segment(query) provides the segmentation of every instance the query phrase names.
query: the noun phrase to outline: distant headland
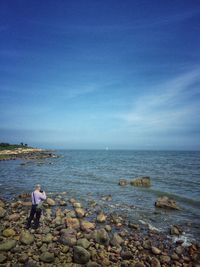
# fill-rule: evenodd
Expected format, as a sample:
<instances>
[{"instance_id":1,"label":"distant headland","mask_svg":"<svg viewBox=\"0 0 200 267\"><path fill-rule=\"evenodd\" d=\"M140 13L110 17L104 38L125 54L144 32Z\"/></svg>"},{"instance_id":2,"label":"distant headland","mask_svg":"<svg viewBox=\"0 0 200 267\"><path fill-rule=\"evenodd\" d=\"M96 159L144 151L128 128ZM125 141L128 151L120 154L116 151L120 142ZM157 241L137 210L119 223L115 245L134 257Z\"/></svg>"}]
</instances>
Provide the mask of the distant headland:
<instances>
[{"instance_id":1,"label":"distant headland","mask_svg":"<svg viewBox=\"0 0 200 267\"><path fill-rule=\"evenodd\" d=\"M35 148L23 143L18 144L0 143L0 161L5 160L9 160L24 159L28 160L35 159L42 159L47 158L56 157L58 156L53 153L52 154L52 150L46 150L39 148Z\"/></svg>"}]
</instances>

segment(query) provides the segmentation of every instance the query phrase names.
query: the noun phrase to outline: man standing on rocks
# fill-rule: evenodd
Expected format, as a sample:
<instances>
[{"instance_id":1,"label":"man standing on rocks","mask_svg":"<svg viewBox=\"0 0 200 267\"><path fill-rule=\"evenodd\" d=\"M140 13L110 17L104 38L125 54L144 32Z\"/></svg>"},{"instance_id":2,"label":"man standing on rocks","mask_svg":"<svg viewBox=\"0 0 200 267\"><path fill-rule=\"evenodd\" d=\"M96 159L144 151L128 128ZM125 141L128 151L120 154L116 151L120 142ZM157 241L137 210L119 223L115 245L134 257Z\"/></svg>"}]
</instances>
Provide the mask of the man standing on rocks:
<instances>
[{"instance_id":1,"label":"man standing on rocks","mask_svg":"<svg viewBox=\"0 0 200 267\"><path fill-rule=\"evenodd\" d=\"M30 214L26 227L28 229L30 228L32 220L34 219L34 227L36 230L39 226L39 222L41 215L42 211L41 207L42 203L42 201L46 199L46 194L45 192L41 190L41 186L38 183L35 187L35 191L31 193L32 202L32 206ZM34 218L35 215L35 220Z\"/></svg>"}]
</instances>

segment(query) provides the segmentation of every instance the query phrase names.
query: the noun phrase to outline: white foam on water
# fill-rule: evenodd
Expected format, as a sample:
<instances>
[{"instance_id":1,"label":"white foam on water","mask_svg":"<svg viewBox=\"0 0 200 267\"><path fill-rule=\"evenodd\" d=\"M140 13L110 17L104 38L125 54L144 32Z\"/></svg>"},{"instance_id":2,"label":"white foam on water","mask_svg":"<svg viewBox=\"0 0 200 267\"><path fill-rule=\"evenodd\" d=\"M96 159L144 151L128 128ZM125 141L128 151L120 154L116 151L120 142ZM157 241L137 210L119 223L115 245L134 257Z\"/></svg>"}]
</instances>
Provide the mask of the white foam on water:
<instances>
[{"instance_id":1,"label":"white foam on water","mask_svg":"<svg viewBox=\"0 0 200 267\"><path fill-rule=\"evenodd\" d=\"M161 229L158 228L149 223L146 222L142 220L139 220L140 223L144 225L147 225L149 229L154 231L161 232Z\"/></svg>"},{"instance_id":2,"label":"white foam on water","mask_svg":"<svg viewBox=\"0 0 200 267\"><path fill-rule=\"evenodd\" d=\"M184 232L182 235L178 236L174 236L172 237L170 236L168 237L173 239L171 240L175 243L178 241L183 241L182 246L188 247L188 246L192 245L191 240L193 238L186 235L185 234Z\"/></svg>"}]
</instances>

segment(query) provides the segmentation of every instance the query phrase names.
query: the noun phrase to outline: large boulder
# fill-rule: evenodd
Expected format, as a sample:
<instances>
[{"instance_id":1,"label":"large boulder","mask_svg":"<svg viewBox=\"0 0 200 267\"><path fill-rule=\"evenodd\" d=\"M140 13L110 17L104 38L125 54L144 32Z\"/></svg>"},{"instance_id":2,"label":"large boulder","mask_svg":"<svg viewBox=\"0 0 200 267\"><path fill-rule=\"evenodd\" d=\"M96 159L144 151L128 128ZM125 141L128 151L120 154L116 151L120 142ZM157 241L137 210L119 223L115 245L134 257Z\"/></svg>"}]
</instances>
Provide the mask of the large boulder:
<instances>
[{"instance_id":1,"label":"large boulder","mask_svg":"<svg viewBox=\"0 0 200 267\"><path fill-rule=\"evenodd\" d=\"M19 239L21 243L25 245L29 245L33 243L34 241L34 236L30 233L28 232L30 231L22 231L20 235L20 238Z\"/></svg>"},{"instance_id":2,"label":"large boulder","mask_svg":"<svg viewBox=\"0 0 200 267\"><path fill-rule=\"evenodd\" d=\"M132 186L143 187L149 187L151 186L151 182L150 177L146 176L144 177L140 177L130 181L130 183Z\"/></svg>"},{"instance_id":3,"label":"large boulder","mask_svg":"<svg viewBox=\"0 0 200 267\"><path fill-rule=\"evenodd\" d=\"M15 241L17 240L7 240L1 243L0 244L0 251L8 251L15 247L17 242Z\"/></svg>"},{"instance_id":4,"label":"large boulder","mask_svg":"<svg viewBox=\"0 0 200 267\"><path fill-rule=\"evenodd\" d=\"M87 264L85 263L89 262L90 258L90 254L87 250L80 246L75 246L74 249L74 262L81 264Z\"/></svg>"},{"instance_id":5,"label":"large boulder","mask_svg":"<svg viewBox=\"0 0 200 267\"><path fill-rule=\"evenodd\" d=\"M170 199L166 196L162 196L164 197L159 197L155 203L155 206L159 208L171 209L180 210L180 209L177 205L175 200L171 199Z\"/></svg>"}]
</instances>

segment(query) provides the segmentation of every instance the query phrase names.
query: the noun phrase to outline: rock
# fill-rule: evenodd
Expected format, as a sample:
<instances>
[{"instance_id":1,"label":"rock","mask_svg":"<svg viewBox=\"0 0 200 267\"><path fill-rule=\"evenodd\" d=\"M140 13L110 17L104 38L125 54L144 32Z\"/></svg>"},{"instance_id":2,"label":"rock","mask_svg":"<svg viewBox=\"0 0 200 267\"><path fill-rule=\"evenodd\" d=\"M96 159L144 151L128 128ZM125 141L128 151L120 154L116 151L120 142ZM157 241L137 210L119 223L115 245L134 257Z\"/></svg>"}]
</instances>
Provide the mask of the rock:
<instances>
[{"instance_id":1,"label":"rock","mask_svg":"<svg viewBox=\"0 0 200 267\"><path fill-rule=\"evenodd\" d=\"M86 265L86 267L100 267L103 265L98 264L98 263L93 261L89 261Z\"/></svg>"},{"instance_id":2,"label":"rock","mask_svg":"<svg viewBox=\"0 0 200 267\"><path fill-rule=\"evenodd\" d=\"M51 243L53 239L53 237L51 233L49 233L43 237L42 241L45 243Z\"/></svg>"},{"instance_id":3,"label":"rock","mask_svg":"<svg viewBox=\"0 0 200 267\"><path fill-rule=\"evenodd\" d=\"M29 193L23 193L17 196L20 198L23 199L31 198L31 194Z\"/></svg>"},{"instance_id":4,"label":"rock","mask_svg":"<svg viewBox=\"0 0 200 267\"><path fill-rule=\"evenodd\" d=\"M8 237L14 236L16 234L14 230L10 228L8 228L3 231L3 236Z\"/></svg>"},{"instance_id":5,"label":"rock","mask_svg":"<svg viewBox=\"0 0 200 267\"><path fill-rule=\"evenodd\" d=\"M97 216L97 217L96 221L100 223L102 223L106 221L106 217L103 212L100 212Z\"/></svg>"},{"instance_id":6,"label":"rock","mask_svg":"<svg viewBox=\"0 0 200 267\"><path fill-rule=\"evenodd\" d=\"M4 208L5 206L5 205L4 201L0 199L0 207Z\"/></svg>"},{"instance_id":7,"label":"rock","mask_svg":"<svg viewBox=\"0 0 200 267\"><path fill-rule=\"evenodd\" d=\"M133 186L145 187L149 187L151 186L151 182L150 177L140 177L138 178L137 178L133 180L131 180L130 184Z\"/></svg>"},{"instance_id":8,"label":"rock","mask_svg":"<svg viewBox=\"0 0 200 267\"><path fill-rule=\"evenodd\" d=\"M0 253L0 264L6 262L7 258L5 255Z\"/></svg>"},{"instance_id":9,"label":"rock","mask_svg":"<svg viewBox=\"0 0 200 267\"><path fill-rule=\"evenodd\" d=\"M82 238L77 241L77 246L80 246L86 249L90 246L91 243L85 238Z\"/></svg>"},{"instance_id":10,"label":"rock","mask_svg":"<svg viewBox=\"0 0 200 267\"><path fill-rule=\"evenodd\" d=\"M110 195L105 195L107 196L103 196L101 199L105 201L111 201L112 200L112 196Z\"/></svg>"},{"instance_id":11,"label":"rock","mask_svg":"<svg viewBox=\"0 0 200 267\"><path fill-rule=\"evenodd\" d=\"M142 244L143 248L146 249L150 249L151 247L151 242L148 238L147 240L144 240Z\"/></svg>"},{"instance_id":12,"label":"rock","mask_svg":"<svg viewBox=\"0 0 200 267\"><path fill-rule=\"evenodd\" d=\"M161 250L156 247L152 246L151 249L153 254L157 255L161 254Z\"/></svg>"},{"instance_id":13,"label":"rock","mask_svg":"<svg viewBox=\"0 0 200 267\"><path fill-rule=\"evenodd\" d=\"M17 240L14 240L10 239L12 240L7 240L1 243L0 244L0 251L8 251L15 247L17 242L15 241Z\"/></svg>"},{"instance_id":14,"label":"rock","mask_svg":"<svg viewBox=\"0 0 200 267\"><path fill-rule=\"evenodd\" d=\"M114 234L111 239L110 242L111 245L116 246L116 247L121 245L124 241L117 233L114 233Z\"/></svg>"},{"instance_id":15,"label":"rock","mask_svg":"<svg viewBox=\"0 0 200 267\"><path fill-rule=\"evenodd\" d=\"M30 231L22 231L20 235L20 238L19 239L21 243L25 245L29 245L33 243L34 241L34 237L33 235L28 232Z\"/></svg>"},{"instance_id":16,"label":"rock","mask_svg":"<svg viewBox=\"0 0 200 267\"><path fill-rule=\"evenodd\" d=\"M90 232L90 231L95 229L95 224L85 220L84 220L82 221L81 222L81 230L83 231Z\"/></svg>"},{"instance_id":17,"label":"rock","mask_svg":"<svg viewBox=\"0 0 200 267\"><path fill-rule=\"evenodd\" d=\"M74 262L81 264L87 264L85 263L89 262L90 258L90 254L87 250L82 247L78 246L75 246L74 249Z\"/></svg>"},{"instance_id":18,"label":"rock","mask_svg":"<svg viewBox=\"0 0 200 267\"><path fill-rule=\"evenodd\" d=\"M171 258L169 256L165 255L161 255L160 258L161 263L165 263L169 264L171 262Z\"/></svg>"},{"instance_id":19,"label":"rock","mask_svg":"<svg viewBox=\"0 0 200 267\"><path fill-rule=\"evenodd\" d=\"M109 238L108 233L104 230L106 229L98 229L100 230L96 230L93 232L93 236L96 242L102 245L106 245L106 247L109 243Z\"/></svg>"},{"instance_id":20,"label":"rock","mask_svg":"<svg viewBox=\"0 0 200 267\"><path fill-rule=\"evenodd\" d=\"M2 207L0 205L0 218L3 218L6 214L6 210Z\"/></svg>"},{"instance_id":21,"label":"rock","mask_svg":"<svg viewBox=\"0 0 200 267\"><path fill-rule=\"evenodd\" d=\"M151 259L151 266L154 267L161 267L160 261L156 258L155 257Z\"/></svg>"},{"instance_id":22,"label":"rock","mask_svg":"<svg viewBox=\"0 0 200 267\"><path fill-rule=\"evenodd\" d=\"M28 201L30 202L22 202L21 205L25 207L31 207L32 206L32 202Z\"/></svg>"},{"instance_id":23,"label":"rock","mask_svg":"<svg viewBox=\"0 0 200 267\"><path fill-rule=\"evenodd\" d=\"M110 225L106 225L105 228L106 231L110 232L112 229Z\"/></svg>"},{"instance_id":24,"label":"rock","mask_svg":"<svg viewBox=\"0 0 200 267\"><path fill-rule=\"evenodd\" d=\"M55 202L52 198L47 198L46 201L49 206L55 206L56 203Z\"/></svg>"},{"instance_id":25,"label":"rock","mask_svg":"<svg viewBox=\"0 0 200 267\"><path fill-rule=\"evenodd\" d=\"M82 204L78 202L74 202L73 205L74 208L82 208Z\"/></svg>"},{"instance_id":26,"label":"rock","mask_svg":"<svg viewBox=\"0 0 200 267\"><path fill-rule=\"evenodd\" d=\"M46 252L42 253L42 255L40 257L41 261L46 262L44 263L49 263L54 262L55 258L53 253L47 252Z\"/></svg>"},{"instance_id":27,"label":"rock","mask_svg":"<svg viewBox=\"0 0 200 267\"><path fill-rule=\"evenodd\" d=\"M59 205L62 206L67 206L67 202L63 200L59 200Z\"/></svg>"},{"instance_id":28,"label":"rock","mask_svg":"<svg viewBox=\"0 0 200 267\"><path fill-rule=\"evenodd\" d=\"M80 227L80 223L78 219L76 218L66 218L65 221L65 223L68 228L79 229Z\"/></svg>"},{"instance_id":29,"label":"rock","mask_svg":"<svg viewBox=\"0 0 200 267\"><path fill-rule=\"evenodd\" d=\"M128 251L123 251L121 252L121 256L123 260L129 260L133 259L133 253L132 252L127 250Z\"/></svg>"},{"instance_id":30,"label":"rock","mask_svg":"<svg viewBox=\"0 0 200 267\"><path fill-rule=\"evenodd\" d=\"M20 218L21 217L19 213L14 213L12 214L8 217L9 221L18 221Z\"/></svg>"},{"instance_id":31,"label":"rock","mask_svg":"<svg viewBox=\"0 0 200 267\"><path fill-rule=\"evenodd\" d=\"M23 253L25 254L23 254L19 257L19 261L20 263L24 263L28 261L29 258L27 254Z\"/></svg>"},{"instance_id":32,"label":"rock","mask_svg":"<svg viewBox=\"0 0 200 267\"><path fill-rule=\"evenodd\" d=\"M80 208L76 208L75 211L78 218L81 218L85 216L85 212L84 209Z\"/></svg>"},{"instance_id":33,"label":"rock","mask_svg":"<svg viewBox=\"0 0 200 267\"><path fill-rule=\"evenodd\" d=\"M170 199L166 196L162 196L164 197L159 197L155 203L155 206L159 208L163 208L170 209L180 210L180 209L177 205L175 200L171 199Z\"/></svg>"},{"instance_id":34,"label":"rock","mask_svg":"<svg viewBox=\"0 0 200 267\"><path fill-rule=\"evenodd\" d=\"M118 185L122 186L126 186L128 183L129 182L125 179L120 179Z\"/></svg>"},{"instance_id":35,"label":"rock","mask_svg":"<svg viewBox=\"0 0 200 267\"><path fill-rule=\"evenodd\" d=\"M182 246L178 246L177 248L176 246L175 252L179 255L181 255L183 252L184 248Z\"/></svg>"},{"instance_id":36,"label":"rock","mask_svg":"<svg viewBox=\"0 0 200 267\"><path fill-rule=\"evenodd\" d=\"M180 233L181 235L183 231L182 230L180 227L174 225L174 227L173 225L170 229L170 234L173 235L178 235L179 237Z\"/></svg>"},{"instance_id":37,"label":"rock","mask_svg":"<svg viewBox=\"0 0 200 267\"><path fill-rule=\"evenodd\" d=\"M76 238L76 234L77 234L75 230L76 229L70 228L66 228L68 229L62 229L61 232L61 236L59 240L60 242L61 243L68 246L72 246L76 245L77 240Z\"/></svg>"}]
</instances>

